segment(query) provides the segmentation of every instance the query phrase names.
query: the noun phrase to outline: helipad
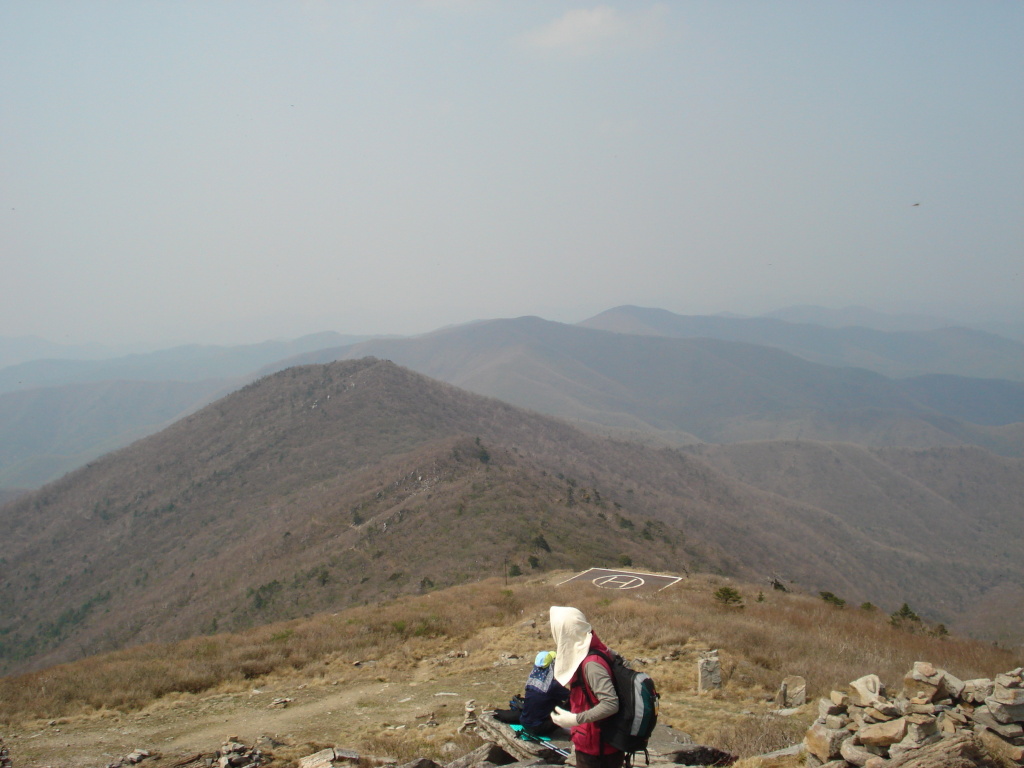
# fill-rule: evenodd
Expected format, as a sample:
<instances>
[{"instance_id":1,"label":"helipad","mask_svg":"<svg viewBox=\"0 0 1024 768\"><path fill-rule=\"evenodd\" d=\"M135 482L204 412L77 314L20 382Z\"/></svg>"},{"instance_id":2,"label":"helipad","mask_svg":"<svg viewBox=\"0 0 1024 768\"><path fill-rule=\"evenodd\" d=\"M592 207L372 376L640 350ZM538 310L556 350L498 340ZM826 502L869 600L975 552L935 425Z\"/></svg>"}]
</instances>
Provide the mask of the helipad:
<instances>
[{"instance_id":1,"label":"helipad","mask_svg":"<svg viewBox=\"0 0 1024 768\"><path fill-rule=\"evenodd\" d=\"M610 569L592 568L558 584L559 585L572 583L589 582L601 589L659 591L677 583L683 577L656 574L652 574Z\"/></svg>"}]
</instances>

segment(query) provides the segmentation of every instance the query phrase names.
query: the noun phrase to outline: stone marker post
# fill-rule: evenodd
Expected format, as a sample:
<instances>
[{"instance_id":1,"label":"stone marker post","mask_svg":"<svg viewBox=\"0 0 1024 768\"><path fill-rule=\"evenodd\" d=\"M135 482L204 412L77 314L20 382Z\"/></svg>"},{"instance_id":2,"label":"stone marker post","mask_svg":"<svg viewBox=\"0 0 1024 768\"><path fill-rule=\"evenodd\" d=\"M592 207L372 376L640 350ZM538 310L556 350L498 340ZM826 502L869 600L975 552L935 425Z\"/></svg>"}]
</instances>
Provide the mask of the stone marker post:
<instances>
[{"instance_id":1,"label":"stone marker post","mask_svg":"<svg viewBox=\"0 0 1024 768\"><path fill-rule=\"evenodd\" d=\"M715 689L720 689L722 686L720 662L718 655L719 651L717 649L701 653L698 658L698 693L703 693Z\"/></svg>"}]
</instances>

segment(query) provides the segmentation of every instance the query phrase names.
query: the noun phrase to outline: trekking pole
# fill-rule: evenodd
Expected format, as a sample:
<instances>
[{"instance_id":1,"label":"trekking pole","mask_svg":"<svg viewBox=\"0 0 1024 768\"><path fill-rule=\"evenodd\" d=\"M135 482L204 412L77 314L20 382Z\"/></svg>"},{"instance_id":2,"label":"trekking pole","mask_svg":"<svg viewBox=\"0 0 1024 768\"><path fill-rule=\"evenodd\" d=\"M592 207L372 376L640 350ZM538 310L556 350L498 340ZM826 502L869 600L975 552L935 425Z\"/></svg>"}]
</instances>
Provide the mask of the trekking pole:
<instances>
[{"instance_id":1,"label":"trekking pole","mask_svg":"<svg viewBox=\"0 0 1024 768\"><path fill-rule=\"evenodd\" d=\"M539 743L546 748L566 758L569 756L570 752L562 749L553 745L551 742L545 741L533 734L528 732L524 729L524 730L518 732L521 738Z\"/></svg>"}]
</instances>

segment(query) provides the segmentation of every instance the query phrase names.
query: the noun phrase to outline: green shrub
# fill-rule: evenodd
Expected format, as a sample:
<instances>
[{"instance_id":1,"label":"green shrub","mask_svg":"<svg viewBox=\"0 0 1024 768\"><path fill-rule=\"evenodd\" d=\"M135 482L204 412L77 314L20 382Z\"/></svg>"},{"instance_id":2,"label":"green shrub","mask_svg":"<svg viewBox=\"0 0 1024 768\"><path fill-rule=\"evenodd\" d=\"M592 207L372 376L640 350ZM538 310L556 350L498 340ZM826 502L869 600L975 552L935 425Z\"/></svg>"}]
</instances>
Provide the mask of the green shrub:
<instances>
[{"instance_id":1,"label":"green shrub","mask_svg":"<svg viewBox=\"0 0 1024 768\"><path fill-rule=\"evenodd\" d=\"M728 607L743 607L743 599L739 591L732 587L724 586L717 589L713 595L714 599L720 603Z\"/></svg>"},{"instance_id":2,"label":"green shrub","mask_svg":"<svg viewBox=\"0 0 1024 768\"><path fill-rule=\"evenodd\" d=\"M833 593L827 591L823 591L819 593L822 599L827 603L839 609L845 608L846 602L844 599L840 598Z\"/></svg>"}]
</instances>

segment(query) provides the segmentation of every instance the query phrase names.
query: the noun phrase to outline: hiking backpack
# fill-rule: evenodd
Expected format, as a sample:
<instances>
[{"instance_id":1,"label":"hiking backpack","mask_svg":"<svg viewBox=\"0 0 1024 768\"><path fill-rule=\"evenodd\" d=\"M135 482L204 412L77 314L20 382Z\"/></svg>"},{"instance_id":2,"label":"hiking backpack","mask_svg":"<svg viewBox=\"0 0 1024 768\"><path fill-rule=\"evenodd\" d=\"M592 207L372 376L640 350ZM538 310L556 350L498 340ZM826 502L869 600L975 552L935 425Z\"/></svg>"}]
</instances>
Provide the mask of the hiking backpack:
<instances>
[{"instance_id":1,"label":"hiking backpack","mask_svg":"<svg viewBox=\"0 0 1024 768\"><path fill-rule=\"evenodd\" d=\"M601 739L627 754L627 765L632 765L632 755L642 751L646 755L648 742L657 722L659 696L653 680L645 673L631 669L623 658L616 653L609 654L595 650L591 650L607 661L611 669L614 686L619 702L619 709L617 713L600 722Z\"/></svg>"}]
</instances>

